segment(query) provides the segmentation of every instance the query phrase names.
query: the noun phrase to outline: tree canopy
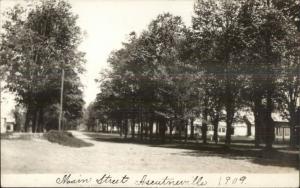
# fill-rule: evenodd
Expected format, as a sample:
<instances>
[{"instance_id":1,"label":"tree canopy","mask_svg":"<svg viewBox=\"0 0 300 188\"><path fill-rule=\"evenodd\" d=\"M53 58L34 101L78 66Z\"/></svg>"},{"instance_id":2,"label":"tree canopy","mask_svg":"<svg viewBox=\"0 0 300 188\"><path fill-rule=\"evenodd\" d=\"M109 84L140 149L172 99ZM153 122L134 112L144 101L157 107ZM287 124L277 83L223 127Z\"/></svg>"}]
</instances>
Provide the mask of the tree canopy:
<instances>
[{"instance_id":1,"label":"tree canopy","mask_svg":"<svg viewBox=\"0 0 300 188\"><path fill-rule=\"evenodd\" d=\"M54 1L41 1L30 7L15 6L5 14L7 19L3 25L4 32L1 36L1 45L0 49L1 61L1 67L5 67L7 88L16 94L18 103L22 104L27 110L26 122L25 129L27 129L31 121L33 131L42 131L43 127L43 118L44 114L43 110L52 104L59 103L60 84L61 70L64 69L66 73L65 82L66 87L65 98L65 106L67 107L66 116L69 119L80 116L83 103L82 96L81 86L79 78L79 74L83 72L84 54L77 50L79 44L81 40L81 33L80 29L76 24L77 16L72 13L70 4L62 0Z\"/></svg>"},{"instance_id":2,"label":"tree canopy","mask_svg":"<svg viewBox=\"0 0 300 188\"><path fill-rule=\"evenodd\" d=\"M293 118L297 108L296 99L299 99L299 39L297 6L299 2L245 0L246 1L206 0L196 0L194 7L194 14L192 18L192 27L186 27L180 17L166 13L158 15L148 26L144 31L139 34L133 32L129 34L129 40L123 44L122 48L111 53L108 61L111 67L100 80L100 91L93 107L98 113L93 117L118 128L127 136L129 122L134 135L134 127L138 124L140 136L152 139L153 135L152 131L155 123L157 135L164 140L166 131L170 130L171 139L174 128L177 137L181 138L183 131L186 139L188 126L192 129L195 118L200 118L205 122L210 122L214 125L215 138L217 138L218 122L223 121L227 122L226 143L230 144L233 131L233 123L239 119L239 111L248 109L252 110L255 118L256 134L256 144L265 143L267 148L271 147L274 140L274 123L271 114L278 111L287 113ZM294 121L290 121L293 135L298 134L294 127Z\"/></svg>"}]
</instances>

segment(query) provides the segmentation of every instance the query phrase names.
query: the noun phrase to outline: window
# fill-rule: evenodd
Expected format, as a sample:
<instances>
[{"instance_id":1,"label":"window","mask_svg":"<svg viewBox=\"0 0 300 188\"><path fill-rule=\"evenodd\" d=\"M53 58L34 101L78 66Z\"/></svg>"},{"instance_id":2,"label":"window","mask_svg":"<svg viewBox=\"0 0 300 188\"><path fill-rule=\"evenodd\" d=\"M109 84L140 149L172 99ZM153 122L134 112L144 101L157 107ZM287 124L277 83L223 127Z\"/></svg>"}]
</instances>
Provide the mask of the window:
<instances>
[{"instance_id":1,"label":"window","mask_svg":"<svg viewBox=\"0 0 300 188\"><path fill-rule=\"evenodd\" d=\"M226 128L222 127L223 128L218 128L218 132L223 133L227 132L226 131Z\"/></svg>"},{"instance_id":2,"label":"window","mask_svg":"<svg viewBox=\"0 0 300 188\"><path fill-rule=\"evenodd\" d=\"M290 136L290 129L289 128L285 128L285 136Z\"/></svg>"}]
</instances>

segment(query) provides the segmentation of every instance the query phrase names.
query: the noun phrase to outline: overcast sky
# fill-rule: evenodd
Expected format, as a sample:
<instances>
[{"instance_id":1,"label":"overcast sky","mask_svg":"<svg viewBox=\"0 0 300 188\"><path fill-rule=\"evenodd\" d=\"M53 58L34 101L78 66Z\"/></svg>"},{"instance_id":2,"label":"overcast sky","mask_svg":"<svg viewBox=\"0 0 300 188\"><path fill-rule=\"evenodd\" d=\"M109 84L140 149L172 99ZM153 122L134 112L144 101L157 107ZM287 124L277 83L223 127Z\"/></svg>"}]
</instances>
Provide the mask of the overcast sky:
<instances>
[{"instance_id":1,"label":"overcast sky","mask_svg":"<svg viewBox=\"0 0 300 188\"><path fill-rule=\"evenodd\" d=\"M126 38L131 31L135 31L138 33L146 28L149 23L153 19L159 14L165 12L169 12L175 15L181 16L186 25L190 26L194 0L69 0L73 8L73 12L79 15L78 24L86 34L80 47L82 51L86 52L86 57L87 61L86 68L86 73L81 78L84 85L84 99L87 105L94 100L99 90L94 80L97 78L100 71L107 66L107 59L110 52L121 47L121 43L126 40ZM25 0L0 0L1 6L0 8L1 12L9 7L11 7L19 3L24 4ZM13 98L5 93L2 107L5 113L13 108L13 104L9 101Z\"/></svg>"}]
</instances>

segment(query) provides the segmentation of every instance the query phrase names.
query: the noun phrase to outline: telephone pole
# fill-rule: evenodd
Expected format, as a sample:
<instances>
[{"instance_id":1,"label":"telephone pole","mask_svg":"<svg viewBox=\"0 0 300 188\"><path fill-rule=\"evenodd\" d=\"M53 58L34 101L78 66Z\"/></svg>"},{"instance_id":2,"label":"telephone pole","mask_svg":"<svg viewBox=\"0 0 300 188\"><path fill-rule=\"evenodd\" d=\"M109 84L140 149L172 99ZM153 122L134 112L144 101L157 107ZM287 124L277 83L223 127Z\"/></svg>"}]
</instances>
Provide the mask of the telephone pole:
<instances>
[{"instance_id":1,"label":"telephone pole","mask_svg":"<svg viewBox=\"0 0 300 188\"><path fill-rule=\"evenodd\" d=\"M60 102L60 106L59 121L59 125L58 130L61 131L62 122L63 108L63 98L64 82L64 69L62 69L61 83L61 87Z\"/></svg>"},{"instance_id":2,"label":"telephone pole","mask_svg":"<svg viewBox=\"0 0 300 188\"><path fill-rule=\"evenodd\" d=\"M1 122L2 124L1 118L2 120L1 112L2 98L2 94L1 96L2 90L2 85L1 84L2 80L2 76L0 76L0 127L2 126ZM1 4L1 0L0 1L0 35L2 31L2 17Z\"/></svg>"},{"instance_id":3,"label":"telephone pole","mask_svg":"<svg viewBox=\"0 0 300 188\"><path fill-rule=\"evenodd\" d=\"M2 80L0 77L0 126L2 126L2 123L1 118L2 120L1 112L2 98L2 94L1 96L2 90L2 85L1 84ZM2 127L1 128L2 130Z\"/></svg>"}]
</instances>

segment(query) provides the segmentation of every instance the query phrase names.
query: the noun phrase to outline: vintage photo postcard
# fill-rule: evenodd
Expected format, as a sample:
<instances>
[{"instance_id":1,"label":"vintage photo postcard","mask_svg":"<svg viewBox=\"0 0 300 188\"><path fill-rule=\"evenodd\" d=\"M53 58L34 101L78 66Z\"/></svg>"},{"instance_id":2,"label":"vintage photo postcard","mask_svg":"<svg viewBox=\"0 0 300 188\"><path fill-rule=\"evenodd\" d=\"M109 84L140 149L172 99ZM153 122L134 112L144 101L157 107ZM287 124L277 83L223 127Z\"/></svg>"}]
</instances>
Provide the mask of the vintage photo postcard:
<instances>
[{"instance_id":1,"label":"vintage photo postcard","mask_svg":"<svg viewBox=\"0 0 300 188\"><path fill-rule=\"evenodd\" d=\"M0 0L0 114L1 136L1 187L299 187L300 125L300 0Z\"/></svg>"}]
</instances>

